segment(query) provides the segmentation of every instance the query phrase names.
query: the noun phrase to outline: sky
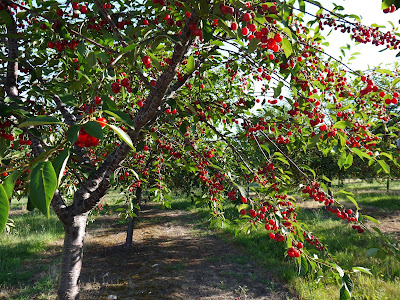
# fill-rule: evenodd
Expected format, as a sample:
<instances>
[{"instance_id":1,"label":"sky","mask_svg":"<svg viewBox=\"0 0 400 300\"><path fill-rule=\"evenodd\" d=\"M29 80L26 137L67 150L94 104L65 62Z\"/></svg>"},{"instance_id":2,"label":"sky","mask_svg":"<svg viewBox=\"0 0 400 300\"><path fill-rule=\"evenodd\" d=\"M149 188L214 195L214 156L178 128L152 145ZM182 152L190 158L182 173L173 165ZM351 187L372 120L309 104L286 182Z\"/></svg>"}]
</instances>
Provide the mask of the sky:
<instances>
[{"instance_id":1,"label":"sky","mask_svg":"<svg viewBox=\"0 0 400 300\"><path fill-rule=\"evenodd\" d=\"M350 68L357 70L368 70L368 67L374 67L381 63L383 66L394 62L395 61L400 61L400 57L396 58L397 53L399 53L400 49L394 50L387 50L380 53L379 51L383 49L383 46L377 47L371 44L363 44L355 45L355 43L351 41L348 34L343 34L339 32L333 31L331 35L326 38L330 44L330 46L326 48L326 52L338 59L341 54L340 47L350 43L351 49L348 54L359 52L362 54L357 56L357 59L351 61ZM384 14L381 8L381 0L337 0L333 1L323 0L318 0L325 8L329 9L333 8L332 2L345 8L345 10L341 13L361 15L361 23L365 25L377 24L387 26L381 29L384 32L392 29L392 27L388 21L392 21L395 26L399 27L400 9L394 13ZM311 9L312 4L306 3L306 9ZM329 32L327 28L321 34L326 34Z\"/></svg>"}]
</instances>

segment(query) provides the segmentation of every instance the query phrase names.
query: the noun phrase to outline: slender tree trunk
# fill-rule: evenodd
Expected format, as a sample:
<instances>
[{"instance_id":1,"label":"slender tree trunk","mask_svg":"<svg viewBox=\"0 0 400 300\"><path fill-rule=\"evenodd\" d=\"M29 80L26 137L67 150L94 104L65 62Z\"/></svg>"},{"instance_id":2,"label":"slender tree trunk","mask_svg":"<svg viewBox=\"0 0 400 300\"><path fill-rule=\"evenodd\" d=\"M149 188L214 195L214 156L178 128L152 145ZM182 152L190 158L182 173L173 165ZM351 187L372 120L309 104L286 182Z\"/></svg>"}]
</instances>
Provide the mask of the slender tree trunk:
<instances>
[{"instance_id":1,"label":"slender tree trunk","mask_svg":"<svg viewBox=\"0 0 400 300\"><path fill-rule=\"evenodd\" d=\"M64 229L65 233L62 259L61 266L61 273L58 291L58 298L62 300L74 300L79 298L79 278L82 266L83 252L83 245L88 214L89 213L84 213L84 214L72 217L72 219L66 224L64 224Z\"/></svg>"},{"instance_id":2,"label":"slender tree trunk","mask_svg":"<svg viewBox=\"0 0 400 300\"><path fill-rule=\"evenodd\" d=\"M387 178L386 186L387 190L387 192L389 192L390 186L390 178Z\"/></svg>"},{"instance_id":3,"label":"slender tree trunk","mask_svg":"<svg viewBox=\"0 0 400 300\"><path fill-rule=\"evenodd\" d=\"M135 221L137 217L129 217L128 229L127 230L126 242L125 246L126 250L130 250L132 246L133 240L133 232ZM137 187L136 189L136 193L135 204L140 205L141 200L143 192L143 191L141 187ZM138 209L134 208L133 212L137 215L136 216L138 215Z\"/></svg>"}]
</instances>

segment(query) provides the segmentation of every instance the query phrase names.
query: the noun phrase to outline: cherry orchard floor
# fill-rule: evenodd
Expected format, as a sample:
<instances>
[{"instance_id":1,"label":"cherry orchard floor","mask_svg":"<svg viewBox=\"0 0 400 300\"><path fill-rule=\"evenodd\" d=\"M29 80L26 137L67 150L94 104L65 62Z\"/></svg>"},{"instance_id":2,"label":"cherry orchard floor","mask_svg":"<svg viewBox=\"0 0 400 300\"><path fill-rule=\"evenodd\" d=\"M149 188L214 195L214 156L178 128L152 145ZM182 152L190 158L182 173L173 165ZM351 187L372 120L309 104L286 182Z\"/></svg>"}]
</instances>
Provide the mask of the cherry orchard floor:
<instances>
[{"instance_id":1,"label":"cherry orchard floor","mask_svg":"<svg viewBox=\"0 0 400 300\"><path fill-rule=\"evenodd\" d=\"M197 228L193 224L197 217L188 211L166 210L159 210L155 204L150 204L143 209L140 215L141 220L136 226L134 232L133 249L128 253L124 250L125 234L126 225L121 225L116 228L106 226L93 232L89 224L84 263L81 278L82 282L81 299L107 299L109 295L114 295L121 299L252 299L294 299L285 286L277 280L274 275L259 267L233 245L214 236L212 232ZM104 221L116 224L118 222L115 217L108 216Z\"/></svg>"}]
</instances>

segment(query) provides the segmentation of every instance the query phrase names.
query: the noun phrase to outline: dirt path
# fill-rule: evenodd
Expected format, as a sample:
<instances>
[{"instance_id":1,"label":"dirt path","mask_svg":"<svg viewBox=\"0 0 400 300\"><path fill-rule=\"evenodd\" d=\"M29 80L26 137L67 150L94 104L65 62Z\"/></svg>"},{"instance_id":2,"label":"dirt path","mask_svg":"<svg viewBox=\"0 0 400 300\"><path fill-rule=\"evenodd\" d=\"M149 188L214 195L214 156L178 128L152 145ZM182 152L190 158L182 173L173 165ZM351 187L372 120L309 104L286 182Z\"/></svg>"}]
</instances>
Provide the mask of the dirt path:
<instances>
[{"instance_id":1,"label":"dirt path","mask_svg":"<svg viewBox=\"0 0 400 300\"><path fill-rule=\"evenodd\" d=\"M195 228L193 220L196 216L189 212L184 211L158 210L155 205L150 205L141 211L141 221L136 227L134 233L134 248L128 254L123 247L125 240L125 225L114 227L104 227L94 232L89 229L90 234L86 241L87 246L85 254L82 275L82 290L81 299L110 299L109 296L114 295L121 299L253 299L293 299L286 288L276 280L274 276L251 261L241 251L231 244L218 238L204 229ZM116 223L111 218L105 222Z\"/></svg>"}]
</instances>

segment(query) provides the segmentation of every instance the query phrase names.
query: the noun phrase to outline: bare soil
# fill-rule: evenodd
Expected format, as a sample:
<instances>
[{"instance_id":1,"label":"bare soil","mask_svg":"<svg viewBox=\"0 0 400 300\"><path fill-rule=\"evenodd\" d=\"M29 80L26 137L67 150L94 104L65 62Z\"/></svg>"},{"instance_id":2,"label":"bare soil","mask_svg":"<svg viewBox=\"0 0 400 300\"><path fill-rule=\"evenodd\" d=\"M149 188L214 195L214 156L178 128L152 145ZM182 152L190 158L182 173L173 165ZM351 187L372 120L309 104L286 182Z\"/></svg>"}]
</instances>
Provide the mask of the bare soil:
<instances>
[{"instance_id":1,"label":"bare soil","mask_svg":"<svg viewBox=\"0 0 400 300\"><path fill-rule=\"evenodd\" d=\"M244 252L214 233L205 229L194 225L196 217L193 213L187 211L167 210L160 210L153 203L143 208L140 214L140 222L135 226L134 233L133 248L128 252L124 249L126 225L114 226L119 221L114 217L108 216L99 221L105 224L102 228L91 230L89 225L88 230L89 234L86 240L86 249L81 277L81 299L111 299L115 296L119 299L205 299L215 300L224 299L295 299L284 285L272 274L247 257Z\"/></svg>"}]
</instances>

